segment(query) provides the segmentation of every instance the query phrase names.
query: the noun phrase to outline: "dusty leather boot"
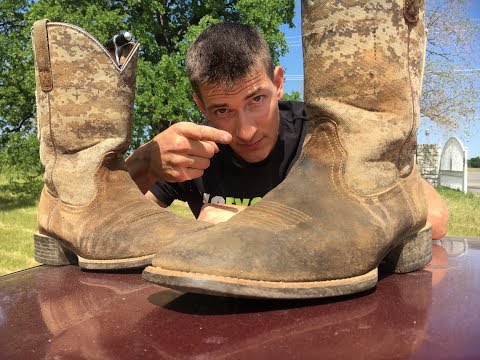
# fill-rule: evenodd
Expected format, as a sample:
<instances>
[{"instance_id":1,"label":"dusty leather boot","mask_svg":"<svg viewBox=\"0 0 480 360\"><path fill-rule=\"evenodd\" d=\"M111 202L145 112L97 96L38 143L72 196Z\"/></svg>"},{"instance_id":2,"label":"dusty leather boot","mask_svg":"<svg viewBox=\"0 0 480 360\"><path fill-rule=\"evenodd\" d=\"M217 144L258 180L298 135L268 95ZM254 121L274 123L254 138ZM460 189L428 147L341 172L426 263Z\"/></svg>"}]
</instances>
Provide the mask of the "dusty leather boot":
<instances>
[{"instance_id":1,"label":"dusty leather boot","mask_svg":"<svg viewBox=\"0 0 480 360\"><path fill-rule=\"evenodd\" d=\"M305 75L305 103L310 126L301 156L285 180L258 203L246 209L227 222L183 239L161 250L142 274L146 280L171 287L206 293L271 298L300 298L333 296L358 292L375 287L380 263L389 271L410 272L421 268L431 260L431 231L426 222L427 208L419 173L414 163L419 112L419 100L423 73L425 48L424 1L385 0L342 1L302 1L302 11Z\"/></svg>"},{"instance_id":2,"label":"dusty leather boot","mask_svg":"<svg viewBox=\"0 0 480 360\"><path fill-rule=\"evenodd\" d=\"M151 259L157 250L171 239L177 230L190 231L204 227L200 222L179 218L146 199L128 174L122 155L128 148L131 138L132 119L138 49L138 44L129 44L130 49L123 65L119 65L101 44L81 28L72 25L41 20L34 23L32 32L35 60L38 127L41 160L45 168L44 180L45 184L41 195L38 213L38 233L34 235L35 259L41 263L51 265L78 263L82 268L95 269L115 269L143 267L151 263Z\"/></svg>"}]
</instances>

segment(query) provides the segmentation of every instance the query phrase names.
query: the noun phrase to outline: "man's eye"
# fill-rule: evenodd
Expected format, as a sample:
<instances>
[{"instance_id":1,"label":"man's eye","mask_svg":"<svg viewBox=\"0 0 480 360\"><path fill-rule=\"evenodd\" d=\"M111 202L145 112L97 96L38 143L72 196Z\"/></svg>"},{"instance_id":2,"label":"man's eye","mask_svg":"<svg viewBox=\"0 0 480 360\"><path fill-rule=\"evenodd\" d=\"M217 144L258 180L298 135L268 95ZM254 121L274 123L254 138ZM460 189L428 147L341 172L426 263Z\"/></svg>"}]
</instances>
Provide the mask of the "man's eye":
<instances>
[{"instance_id":1,"label":"man's eye","mask_svg":"<svg viewBox=\"0 0 480 360\"><path fill-rule=\"evenodd\" d=\"M259 95L257 96L255 96L252 100L255 102L260 102L263 98L263 96Z\"/></svg>"},{"instance_id":2,"label":"man's eye","mask_svg":"<svg viewBox=\"0 0 480 360\"><path fill-rule=\"evenodd\" d=\"M222 115L227 113L228 110L225 108L220 108L215 111L218 115Z\"/></svg>"}]
</instances>

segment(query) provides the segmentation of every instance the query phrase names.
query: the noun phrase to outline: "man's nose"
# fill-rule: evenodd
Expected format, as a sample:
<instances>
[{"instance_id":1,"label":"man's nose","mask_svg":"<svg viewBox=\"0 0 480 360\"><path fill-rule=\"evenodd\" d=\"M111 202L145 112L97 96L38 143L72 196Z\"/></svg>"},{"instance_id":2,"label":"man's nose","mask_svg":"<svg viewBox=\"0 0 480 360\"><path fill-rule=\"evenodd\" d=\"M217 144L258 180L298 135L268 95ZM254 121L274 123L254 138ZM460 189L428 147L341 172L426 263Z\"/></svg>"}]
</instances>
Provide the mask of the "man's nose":
<instances>
[{"instance_id":1,"label":"man's nose","mask_svg":"<svg viewBox=\"0 0 480 360\"><path fill-rule=\"evenodd\" d=\"M257 130L257 125L255 119L246 111L239 111L237 114L236 128L236 132L235 134L237 138L241 141L246 143L250 142L253 138Z\"/></svg>"}]
</instances>

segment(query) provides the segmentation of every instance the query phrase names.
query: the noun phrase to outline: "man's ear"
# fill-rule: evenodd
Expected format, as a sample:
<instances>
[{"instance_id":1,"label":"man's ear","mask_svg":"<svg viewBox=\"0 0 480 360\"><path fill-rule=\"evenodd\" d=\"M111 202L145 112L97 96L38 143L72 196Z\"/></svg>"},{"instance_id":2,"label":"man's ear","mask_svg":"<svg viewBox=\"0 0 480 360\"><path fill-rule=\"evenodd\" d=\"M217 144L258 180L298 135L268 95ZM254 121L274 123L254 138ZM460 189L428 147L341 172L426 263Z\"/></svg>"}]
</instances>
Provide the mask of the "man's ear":
<instances>
[{"instance_id":1,"label":"man's ear","mask_svg":"<svg viewBox=\"0 0 480 360\"><path fill-rule=\"evenodd\" d=\"M281 66L277 66L274 70L274 77L273 81L275 85L277 88L277 100L281 100L284 94L284 71L282 67Z\"/></svg>"},{"instance_id":2,"label":"man's ear","mask_svg":"<svg viewBox=\"0 0 480 360\"><path fill-rule=\"evenodd\" d=\"M193 94L193 98L197 106L204 116L206 117L206 109L204 104L200 97L195 93Z\"/></svg>"}]
</instances>

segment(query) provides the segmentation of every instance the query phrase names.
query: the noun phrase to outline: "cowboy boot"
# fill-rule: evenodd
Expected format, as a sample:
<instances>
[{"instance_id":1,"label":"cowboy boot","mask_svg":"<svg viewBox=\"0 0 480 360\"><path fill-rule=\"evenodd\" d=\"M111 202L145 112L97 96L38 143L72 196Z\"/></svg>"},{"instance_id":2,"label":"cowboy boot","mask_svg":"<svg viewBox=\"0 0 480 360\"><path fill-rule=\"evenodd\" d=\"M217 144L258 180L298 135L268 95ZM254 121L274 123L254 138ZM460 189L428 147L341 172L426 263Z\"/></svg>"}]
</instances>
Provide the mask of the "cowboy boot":
<instances>
[{"instance_id":1,"label":"cowboy boot","mask_svg":"<svg viewBox=\"0 0 480 360\"><path fill-rule=\"evenodd\" d=\"M426 224L427 208L420 175L414 163L419 112L419 100L424 66L425 38L423 0L373 0L350 1L304 0L302 9L305 80L305 100L309 129L300 158L282 183L259 202L236 215L229 221L183 239L162 249L143 273L146 280L171 287L206 293L271 298L300 298L333 296L358 292L375 287L378 277L378 267L382 260L391 271L408 272L421 268L431 260L431 238L429 228Z\"/></svg>"},{"instance_id":2,"label":"cowboy boot","mask_svg":"<svg viewBox=\"0 0 480 360\"><path fill-rule=\"evenodd\" d=\"M32 34L35 58L38 129L41 161L45 168L44 185L39 204L38 217L38 233L34 235L35 259L42 264L61 265L78 262L82 268L95 269L117 269L143 267L149 264L155 252L171 239L176 231L199 229L205 227L201 223L177 217L144 197L129 175L122 156L130 144L137 58L139 44L128 44L130 51L122 66L116 64L111 55L99 42L81 28L72 25L41 20L34 23Z\"/></svg>"}]
</instances>

